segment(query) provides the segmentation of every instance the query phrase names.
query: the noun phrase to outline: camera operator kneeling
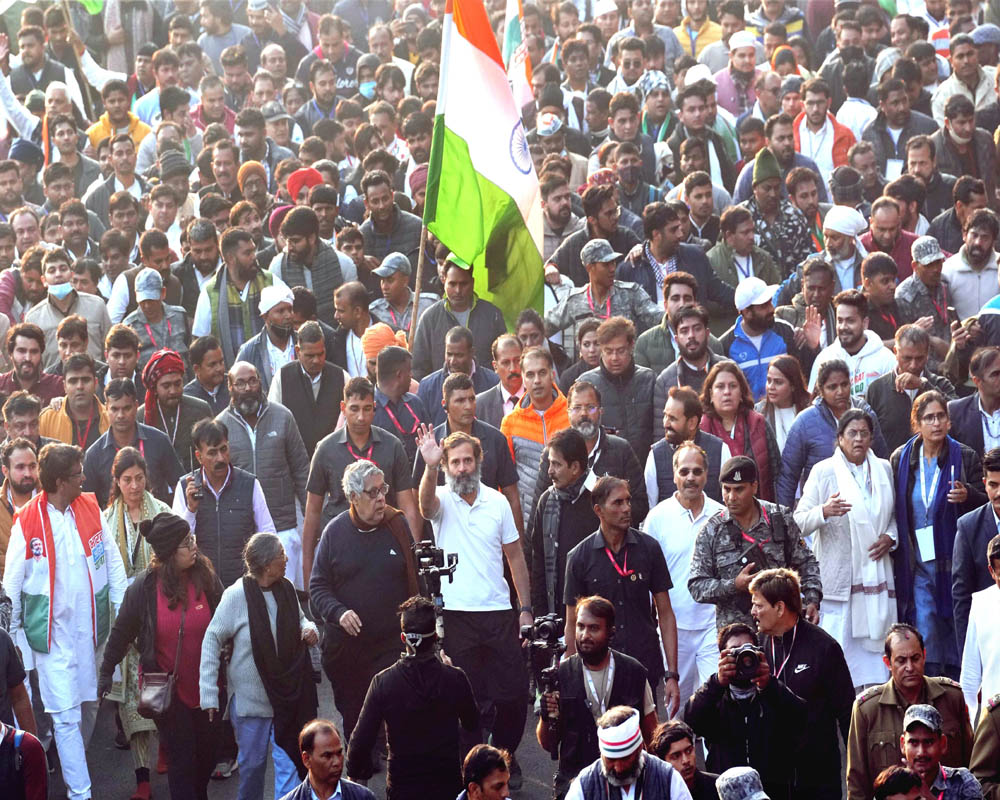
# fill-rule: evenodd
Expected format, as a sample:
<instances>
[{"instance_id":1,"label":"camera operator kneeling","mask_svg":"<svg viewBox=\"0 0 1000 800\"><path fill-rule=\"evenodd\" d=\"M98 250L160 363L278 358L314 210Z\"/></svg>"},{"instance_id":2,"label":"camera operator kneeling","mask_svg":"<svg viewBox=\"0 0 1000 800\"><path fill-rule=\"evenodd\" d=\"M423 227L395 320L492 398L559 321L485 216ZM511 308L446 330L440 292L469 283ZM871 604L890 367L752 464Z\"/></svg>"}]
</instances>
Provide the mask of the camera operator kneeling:
<instances>
[{"instance_id":1,"label":"camera operator kneeling","mask_svg":"<svg viewBox=\"0 0 1000 800\"><path fill-rule=\"evenodd\" d=\"M617 706L631 706L640 713L643 739L647 744L657 724L655 704L645 669L636 659L609 648L614 632L615 608L609 601L599 596L578 599L575 633L576 653L561 662L558 673L558 691L542 696L544 707L536 729L536 736L541 746L552 753L558 748L559 768L554 780L555 797L562 798L575 775L600 756L596 720L610 708ZM547 723L551 718L556 722L554 732Z\"/></svg>"},{"instance_id":2,"label":"camera operator kneeling","mask_svg":"<svg viewBox=\"0 0 1000 800\"><path fill-rule=\"evenodd\" d=\"M779 681L773 680L768 662L758 647L755 633L748 625L738 622L725 626L719 634L719 670L695 692L686 705L684 719L698 735L703 736L708 746L706 769L719 774L732 767L749 766L759 771L767 796L773 800L785 800L791 796L797 752L805 731L807 716L805 702Z\"/></svg>"}]
</instances>

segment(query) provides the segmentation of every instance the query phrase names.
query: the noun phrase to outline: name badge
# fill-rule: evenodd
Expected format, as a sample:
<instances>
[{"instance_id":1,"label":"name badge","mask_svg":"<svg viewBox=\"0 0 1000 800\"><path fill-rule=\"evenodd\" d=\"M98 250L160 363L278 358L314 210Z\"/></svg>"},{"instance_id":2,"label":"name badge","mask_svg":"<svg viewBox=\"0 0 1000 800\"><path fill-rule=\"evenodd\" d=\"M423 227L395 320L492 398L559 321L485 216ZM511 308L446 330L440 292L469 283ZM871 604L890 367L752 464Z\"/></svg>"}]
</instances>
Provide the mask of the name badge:
<instances>
[{"instance_id":1,"label":"name badge","mask_svg":"<svg viewBox=\"0 0 1000 800\"><path fill-rule=\"evenodd\" d=\"M903 160L899 159L887 159L886 166L886 178L890 181L900 176L904 165Z\"/></svg>"},{"instance_id":2,"label":"name badge","mask_svg":"<svg viewBox=\"0 0 1000 800\"><path fill-rule=\"evenodd\" d=\"M935 551L933 531L933 525L921 527L916 530L916 536L921 562L927 562L935 560Z\"/></svg>"},{"instance_id":3,"label":"name badge","mask_svg":"<svg viewBox=\"0 0 1000 800\"><path fill-rule=\"evenodd\" d=\"M592 468L588 474L585 480L584 487L589 491L593 490L597 482L598 478Z\"/></svg>"}]
</instances>

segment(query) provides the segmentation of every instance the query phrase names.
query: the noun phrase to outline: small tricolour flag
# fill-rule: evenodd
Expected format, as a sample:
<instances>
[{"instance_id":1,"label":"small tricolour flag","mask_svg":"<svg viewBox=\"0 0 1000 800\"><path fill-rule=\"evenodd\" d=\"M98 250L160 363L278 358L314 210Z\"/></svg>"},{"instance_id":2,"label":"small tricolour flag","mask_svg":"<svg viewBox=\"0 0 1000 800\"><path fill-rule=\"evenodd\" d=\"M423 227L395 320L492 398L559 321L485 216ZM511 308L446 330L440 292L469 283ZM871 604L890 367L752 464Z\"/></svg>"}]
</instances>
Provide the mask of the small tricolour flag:
<instances>
[{"instance_id":1,"label":"small tricolour flag","mask_svg":"<svg viewBox=\"0 0 1000 800\"><path fill-rule=\"evenodd\" d=\"M518 107L508 83L506 69L481 0L448 0L443 24L441 73L423 219L428 228L452 253L473 266L477 295L499 306L511 329L518 313L528 307L543 310L543 227L539 188Z\"/></svg>"},{"instance_id":2,"label":"small tricolour flag","mask_svg":"<svg viewBox=\"0 0 1000 800\"><path fill-rule=\"evenodd\" d=\"M522 108L528 103L533 101L531 85L532 75L532 66L524 43L523 12L522 0L507 0L506 5L504 35L502 55L517 108Z\"/></svg>"}]
</instances>

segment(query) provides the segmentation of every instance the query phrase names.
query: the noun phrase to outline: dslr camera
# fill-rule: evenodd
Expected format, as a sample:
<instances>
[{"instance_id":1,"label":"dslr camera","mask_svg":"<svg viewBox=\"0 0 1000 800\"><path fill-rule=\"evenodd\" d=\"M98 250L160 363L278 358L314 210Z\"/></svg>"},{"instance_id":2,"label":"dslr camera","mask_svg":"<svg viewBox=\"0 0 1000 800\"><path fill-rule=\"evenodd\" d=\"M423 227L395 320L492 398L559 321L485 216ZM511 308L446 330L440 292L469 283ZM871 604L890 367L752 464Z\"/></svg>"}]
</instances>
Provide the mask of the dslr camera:
<instances>
[{"instance_id":1,"label":"dslr camera","mask_svg":"<svg viewBox=\"0 0 1000 800\"><path fill-rule=\"evenodd\" d=\"M527 625L520 628L521 639L530 640L534 646L550 648L554 646L560 646L559 641L564 632L564 620L554 613L539 616L532 625Z\"/></svg>"},{"instance_id":2,"label":"dslr camera","mask_svg":"<svg viewBox=\"0 0 1000 800\"><path fill-rule=\"evenodd\" d=\"M736 663L736 674L733 680L739 685L748 686L757 676L760 663L764 656L763 651L754 644L747 642L736 648L731 654Z\"/></svg>"}]
</instances>

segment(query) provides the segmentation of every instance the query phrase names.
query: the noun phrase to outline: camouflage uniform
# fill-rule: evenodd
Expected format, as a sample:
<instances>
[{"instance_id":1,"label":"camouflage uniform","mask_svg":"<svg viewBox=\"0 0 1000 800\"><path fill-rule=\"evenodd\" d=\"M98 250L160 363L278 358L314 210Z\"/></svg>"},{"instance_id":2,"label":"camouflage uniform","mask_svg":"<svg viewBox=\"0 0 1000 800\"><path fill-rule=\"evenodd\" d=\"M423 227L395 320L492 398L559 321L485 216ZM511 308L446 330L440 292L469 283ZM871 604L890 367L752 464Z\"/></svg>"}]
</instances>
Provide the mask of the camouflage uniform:
<instances>
[{"instance_id":1,"label":"camouflage uniform","mask_svg":"<svg viewBox=\"0 0 1000 800\"><path fill-rule=\"evenodd\" d=\"M185 312L183 307L163 303L163 319L158 323L149 323L141 308L137 308L125 317L122 322L136 333L140 344L138 368L141 373L155 351L166 348L178 353L186 364L186 380L191 369L188 363L188 343L190 339L189 328Z\"/></svg>"},{"instance_id":2,"label":"camouflage uniform","mask_svg":"<svg viewBox=\"0 0 1000 800\"><path fill-rule=\"evenodd\" d=\"M795 570L799 575L805 604L821 604L822 594L819 564L813 553L805 544L789 509L770 502L757 500L762 513L757 523L747 534L757 540L758 544L750 554L744 555L751 542L745 539L739 527L730 517L728 509L724 509L711 518L697 534L688 582L689 593L696 602L716 604L716 627L721 630L725 625L735 622L754 624L750 612L750 593L735 589L734 580L747 563L754 562L756 571L769 568L786 567Z\"/></svg>"},{"instance_id":3,"label":"camouflage uniform","mask_svg":"<svg viewBox=\"0 0 1000 800\"><path fill-rule=\"evenodd\" d=\"M986 702L986 708L976 729L970 764L970 769L981 785L983 798L987 800L1000 800L1000 694L996 694Z\"/></svg>"},{"instance_id":4,"label":"camouflage uniform","mask_svg":"<svg viewBox=\"0 0 1000 800\"><path fill-rule=\"evenodd\" d=\"M872 800L874 779L887 767L901 764L900 738L903 732L903 718L908 704L896 690L891 679L887 683L867 689L857 697L853 709L847 748L847 800ZM955 767L968 766L972 749L972 730L960 684L946 677L925 677L922 698L916 702L933 705L942 717L944 734L948 740L947 750L941 757L942 765Z\"/></svg>"}]
</instances>

